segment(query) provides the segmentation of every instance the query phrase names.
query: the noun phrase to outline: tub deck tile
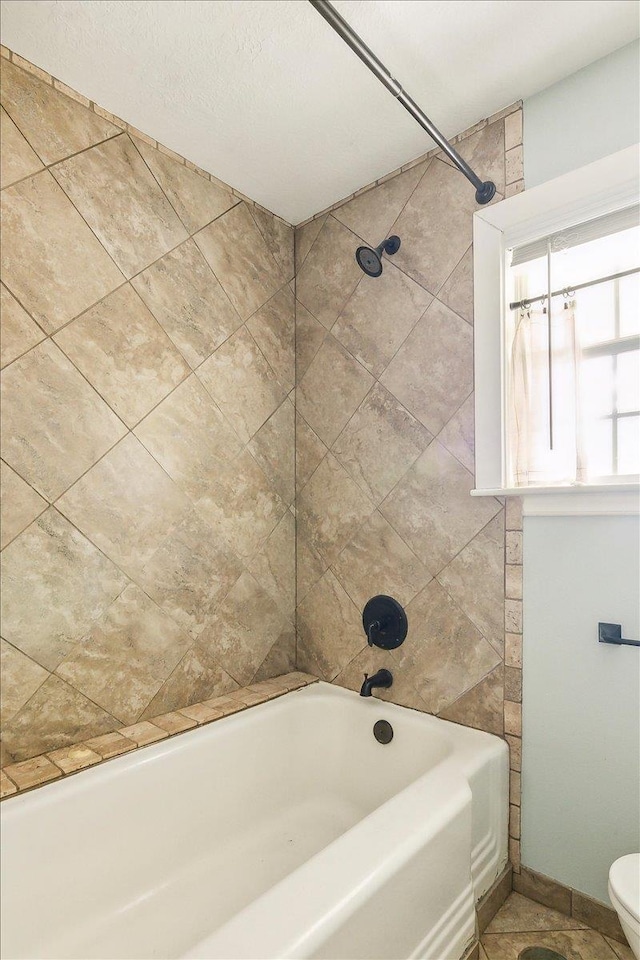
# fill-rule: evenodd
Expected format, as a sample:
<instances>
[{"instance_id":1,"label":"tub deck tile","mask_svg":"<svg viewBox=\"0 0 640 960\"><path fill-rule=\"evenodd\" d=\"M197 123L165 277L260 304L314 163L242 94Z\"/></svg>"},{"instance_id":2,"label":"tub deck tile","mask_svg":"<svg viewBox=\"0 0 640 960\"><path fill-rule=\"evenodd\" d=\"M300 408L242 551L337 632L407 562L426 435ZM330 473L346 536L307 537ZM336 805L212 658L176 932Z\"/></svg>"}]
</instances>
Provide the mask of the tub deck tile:
<instances>
[{"instance_id":1,"label":"tub deck tile","mask_svg":"<svg viewBox=\"0 0 640 960\"><path fill-rule=\"evenodd\" d=\"M86 744L78 744L72 746L59 749L48 753L47 757L65 773L71 773L103 761L100 754L87 747Z\"/></svg>"},{"instance_id":2,"label":"tub deck tile","mask_svg":"<svg viewBox=\"0 0 640 960\"><path fill-rule=\"evenodd\" d=\"M259 682L215 698L187 706L129 726L17 763L12 763L4 767L0 784L0 799L18 794L23 791L42 785L66 775L74 774L101 762L244 710L316 682L318 678L310 674L296 671Z\"/></svg>"}]
</instances>

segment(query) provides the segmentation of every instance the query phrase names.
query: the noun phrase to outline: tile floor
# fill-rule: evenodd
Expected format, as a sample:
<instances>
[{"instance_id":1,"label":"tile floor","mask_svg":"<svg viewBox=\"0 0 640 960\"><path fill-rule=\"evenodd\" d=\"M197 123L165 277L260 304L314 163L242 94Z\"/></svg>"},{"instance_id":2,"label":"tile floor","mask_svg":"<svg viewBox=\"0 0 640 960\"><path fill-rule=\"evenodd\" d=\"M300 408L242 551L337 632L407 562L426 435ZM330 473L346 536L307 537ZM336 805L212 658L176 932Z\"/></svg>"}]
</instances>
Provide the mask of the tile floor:
<instances>
[{"instance_id":1,"label":"tile floor","mask_svg":"<svg viewBox=\"0 0 640 960\"><path fill-rule=\"evenodd\" d=\"M516 960L525 947L538 946L553 950L568 960L634 960L631 950L626 946L593 930L580 922L539 904L513 891L487 928L481 939L480 960Z\"/></svg>"}]
</instances>

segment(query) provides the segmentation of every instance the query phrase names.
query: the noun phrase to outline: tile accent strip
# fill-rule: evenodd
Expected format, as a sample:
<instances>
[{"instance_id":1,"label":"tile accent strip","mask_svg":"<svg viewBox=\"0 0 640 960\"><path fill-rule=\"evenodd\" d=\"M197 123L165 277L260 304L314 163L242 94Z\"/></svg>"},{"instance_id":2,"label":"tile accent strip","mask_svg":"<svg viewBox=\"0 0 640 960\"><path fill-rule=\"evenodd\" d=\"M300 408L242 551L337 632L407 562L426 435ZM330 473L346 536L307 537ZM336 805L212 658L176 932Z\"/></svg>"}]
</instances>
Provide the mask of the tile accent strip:
<instances>
[{"instance_id":1,"label":"tile accent strip","mask_svg":"<svg viewBox=\"0 0 640 960\"><path fill-rule=\"evenodd\" d=\"M1 46L1 56L51 86L71 99L90 109L98 116L108 121L126 132L156 149L160 152L182 164L203 178L227 190L250 206L269 214L288 226L292 225L231 186L225 183L191 161L162 144L137 128L111 113L42 69L6 47Z\"/></svg>"},{"instance_id":2,"label":"tile accent strip","mask_svg":"<svg viewBox=\"0 0 640 960\"><path fill-rule=\"evenodd\" d=\"M147 745L176 735L287 694L318 681L317 677L301 672L292 672L238 689L229 694L140 722L105 735L17 763L8 764L0 773L0 799L19 794L100 763L119 755L136 750Z\"/></svg>"},{"instance_id":3,"label":"tile accent strip","mask_svg":"<svg viewBox=\"0 0 640 960\"><path fill-rule=\"evenodd\" d=\"M508 497L506 501L505 521L505 655L504 724L505 738L509 744L510 760L510 796L509 819L509 857L516 875L520 873L520 823L522 744L522 585L523 581L522 550L522 502L520 498Z\"/></svg>"}]
</instances>

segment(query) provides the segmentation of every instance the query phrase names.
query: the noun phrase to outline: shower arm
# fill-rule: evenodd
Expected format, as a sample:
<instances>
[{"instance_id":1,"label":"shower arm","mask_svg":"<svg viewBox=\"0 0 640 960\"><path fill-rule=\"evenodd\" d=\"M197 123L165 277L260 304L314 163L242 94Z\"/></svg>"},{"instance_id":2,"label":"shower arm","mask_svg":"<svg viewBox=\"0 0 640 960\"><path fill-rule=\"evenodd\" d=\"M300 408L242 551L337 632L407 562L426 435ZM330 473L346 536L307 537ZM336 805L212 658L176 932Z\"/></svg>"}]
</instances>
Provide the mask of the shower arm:
<instances>
[{"instance_id":1,"label":"shower arm","mask_svg":"<svg viewBox=\"0 0 640 960\"><path fill-rule=\"evenodd\" d=\"M476 189L476 201L481 204L486 204L493 198L496 189L494 184L490 181L483 182L440 132L415 102L403 89L399 82L391 76L388 70L337 11L328 0L308 0L312 5L363 62L440 147Z\"/></svg>"}]
</instances>

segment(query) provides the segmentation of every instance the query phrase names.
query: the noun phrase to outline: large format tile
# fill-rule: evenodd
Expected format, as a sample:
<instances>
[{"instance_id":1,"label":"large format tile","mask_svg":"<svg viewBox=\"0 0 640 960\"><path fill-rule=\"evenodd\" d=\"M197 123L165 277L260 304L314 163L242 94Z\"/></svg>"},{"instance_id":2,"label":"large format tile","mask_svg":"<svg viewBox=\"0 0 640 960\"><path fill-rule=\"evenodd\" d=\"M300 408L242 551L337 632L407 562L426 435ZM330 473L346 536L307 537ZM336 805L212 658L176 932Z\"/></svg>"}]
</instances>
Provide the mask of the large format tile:
<instances>
[{"instance_id":1,"label":"large format tile","mask_svg":"<svg viewBox=\"0 0 640 960\"><path fill-rule=\"evenodd\" d=\"M190 368L131 286L127 284L116 291L68 325L55 336L55 341L124 422L131 428L189 374Z\"/></svg>"},{"instance_id":2,"label":"large format tile","mask_svg":"<svg viewBox=\"0 0 640 960\"><path fill-rule=\"evenodd\" d=\"M503 709L504 693L504 667L500 663L495 669L439 714L444 719L502 736L504 731Z\"/></svg>"},{"instance_id":3,"label":"large format tile","mask_svg":"<svg viewBox=\"0 0 640 960\"><path fill-rule=\"evenodd\" d=\"M182 383L137 426L135 434L166 472L191 499L196 500L205 494L218 475L220 461L230 462L242 451L242 444L196 376L192 375Z\"/></svg>"},{"instance_id":4,"label":"large format tile","mask_svg":"<svg viewBox=\"0 0 640 960\"><path fill-rule=\"evenodd\" d=\"M473 388L473 334L469 325L437 300L435 299L402 345L381 378L381 382L434 434L441 430L471 392Z\"/></svg>"},{"instance_id":5,"label":"large format tile","mask_svg":"<svg viewBox=\"0 0 640 960\"><path fill-rule=\"evenodd\" d=\"M432 581L408 604L407 613L410 629L406 640L396 653L400 668L411 673L416 687L430 712L437 713L443 710L476 684L500 663L500 657L436 581Z\"/></svg>"},{"instance_id":6,"label":"large format tile","mask_svg":"<svg viewBox=\"0 0 640 960\"><path fill-rule=\"evenodd\" d=\"M346 304L332 330L333 335L374 375L379 376L384 370L432 300L432 295L388 262L379 278L364 278Z\"/></svg>"},{"instance_id":7,"label":"large format tile","mask_svg":"<svg viewBox=\"0 0 640 960\"><path fill-rule=\"evenodd\" d=\"M502 509L438 575L438 580L490 643L501 654L504 648L504 515Z\"/></svg>"},{"instance_id":8,"label":"large format tile","mask_svg":"<svg viewBox=\"0 0 640 960\"><path fill-rule=\"evenodd\" d=\"M253 437L249 445L249 449L277 493L288 506L293 502L295 495L295 409L293 403L287 398Z\"/></svg>"},{"instance_id":9,"label":"large format tile","mask_svg":"<svg viewBox=\"0 0 640 960\"><path fill-rule=\"evenodd\" d=\"M355 260L355 253L359 243L358 238L330 215L321 230L296 279L296 294L299 301L329 330L363 275Z\"/></svg>"},{"instance_id":10,"label":"large format tile","mask_svg":"<svg viewBox=\"0 0 640 960\"><path fill-rule=\"evenodd\" d=\"M247 321L247 327L281 383L290 391L294 386L295 376L295 302L293 292L286 285Z\"/></svg>"},{"instance_id":11,"label":"large format tile","mask_svg":"<svg viewBox=\"0 0 640 960\"><path fill-rule=\"evenodd\" d=\"M381 502L430 443L432 436L427 429L406 410L391 393L377 382L364 400L332 447L332 451L342 465L363 490L376 504Z\"/></svg>"},{"instance_id":12,"label":"large format tile","mask_svg":"<svg viewBox=\"0 0 640 960\"><path fill-rule=\"evenodd\" d=\"M488 960L517 960L521 952L528 946L536 946L555 951L568 960L616 960L616 955L599 932L588 930L572 930L550 932L524 933L484 934L482 941Z\"/></svg>"},{"instance_id":13,"label":"large format tile","mask_svg":"<svg viewBox=\"0 0 640 960\"><path fill-rule=\"evenodd\" d=\"M0 527L0 549L2 549L33 521L40 514L49 506L45 500L3 461L0 461L1 518Z\"/></svg>"},{"instance_id":14,"label":"large format tile","mask_svg":"<svg viewBox=\"0 0 640 960\"><path fill-rule=\"evenodd\" d=\"M206 648L197 644L189 650L143 713L141 719L150 719L161 714L226 694L238 689L239 685L220 665Z\"/></svg>"},{"instance_id":15,"label":"large format tile","mask_svg":"<svg viewBox=\"0 0 640 960\"><path fill-rule=\"evenodd\" d=\"M213 270L240 316L245 320L269 299L285 282L284 271L274 258L246 205L242 202L195 235L195 239L201 251Z\"/></svg>"},{"instance_id":16,"label":"large format tile","mask_svg":"<svg viewBox=\"0 0 640 960\"><path fill-rule=\"evenodd\" d=\"M50 334L121 284L124 278L85 222L47 170L2 191L2 219L3 239L1 252L2 274L5 283L38 323Z\"/></svg>"},{"instance_id":17,"label":"large format tile","mask_svg":"<svg viewBox=\"0 0 640 960\"><path fill-rule=\"evenodd\" d=\"M128 136L123 134L117 137L69 159L51 169L55 177L111 256L127 277L131 277L167 252L187 237L185 229Z\"/></svg>"},{"instance_id":18,"label":"large format tile","mask_svg":"<svg viewBox=\"0 0 640 960\"><path fill-rule=\"evenodd\" d=\"M2 609L3 637L47 669L52 671L128 583L125 576L55 510L50 508L2 552Z\"/></svg>"},{"instance_id":19,"label":"large format tile","mask_svg":"<svg viewBox=\"0 0 640 960\"><path fill-rule=\"evenodd\" d=\"M438 299L456 313L465 319L468 323L473 324L474 295L473 280L473 247L469 248L444 284L438 292Z\"/></svg>"},{"instance_id":20,"label":"large format tile","mask_svg":"<svg viewBox=\"0 0 640 960\"><path fill-rule=\"evenodd\" d=\"M168 335L178 348L192 368L196 368L241 325L241 319L193 240L189 239L152 265L132 280L132 284Z\"/></svg>"},{"instance_id":21,"label":"large format tile","mask_svg":"<svg viewBox=\"0 0 640 960\"><path fill-rule=\"evenodd\" d=\"M50 674L38 664L4 640L0 639L0 674L2 678L2 697L0 705L0 723L4 726L25 704L47 678Z\"/></svg>"},{"instance_id":22,"label":"large format tile","mask_svg":"<svg viewBox=\"0 0 640 960\"><path fill-rule=\"evenodd\" d=\"M328 454L317 469L300 494L297 505L297 519L301 535L306 539L311 548L329 564L335 560L342 549L352 538L361 525L373 511L374 507L371 501L346 473L332 454Z\"/></svg>"},{"instance_id":23,"label":"large format tile","mask_svg":"<svg viewBox=\"0 0 640 960\"><path fill-rule=\"evenodd\" d=\"M431 579L431 575L427 569L408 547L379 512L375 511L363 524L332 565L333 571L358 608L362 610L369 598L377 594L383 594L397 598L405 607L413 598Z\"/></svg>"},{"instance_id":24,"label":"large format tile","mask_svg":"<svg viewBox=\"0 0 640 960\"><path fill-rule=\"evenodd\" d=\"M499 120L485 126L475 133L456 143L456 150L481 177L485 181L489 180L495 184L497 193L504 194L505 184L505 120ZM453 167L453 162L442 153L441 158Z\"/></svg>"},{"instance_id":25,"label":"large format tile","mask_svg":"<svg viewBox=\"0 0 640 960\"><path fill-rule=\"evenodd\" d=\"M287 625L282 612L274 601L249 572L245 571L218 607L199 638L198 645L208 650L229 674L241 685L249 684L261 664Z\"/></svg>"},{"instance_id":26,"label":"large format tile","mask_svg":"<svg viewBox=\"0 0 640 960\"><path fill-rule=\"evenodd\" d=\"M287 509L285 504L272 487L265 475L249 452L245 450L232 464L222 464L216 481L198 503L198 510L217 535L223 538L234 553L245 561L254 556L275 528Z\"/></svg>"},{"instance_id":27,"label":"large format tile","mask_svg":"<svg viewBox=\"0 0 640 960\"><path fill-rule=\"evenodd\" d=\"M439 433L437 437L441 444L461 462L470 472L474 474L475 460L475 433L474 422L475 418L474 401L474 394L470 394L464 402Z\"/></svg>"},{"instance_id":28,"label":"large format tile","mask_svg":"<svg viewBox=\"0 0 640 960\"><path fill-rule=\"evenodd\" d=\"M299 413L296 413L295 456L296 488L297 492L303 488L327 452L327 448Z\"/></svg>"},{"instance_id":29,"label":"large format tile","mask_svg":"<svg viewBox=\"0 0 640 960\"><path fill-rule=\"evenodd\" d=\"M199 635L218 604L241 575L245 567L220 537L194 509L169 534L151 558L137 574L136 579L148 595L194 638Z\"/></svg>"},{"instance_id":30,"label":"large format tile","mask_svg":"<svg viewBox=\"0 0 640 960\"><path fill-rule=\"evenodd\" d=\"M0 107L0 138L2 142L2 150L0 154L0 188L4 188L15 182L33 174L43 169L43 165L4 109Z\"/></svg>"},{"instance_id":31,"label":"large format tile","mask_svg":"<svg viewBox=\"0 0 640 960\"><path fill-rule=\"evenodd\" d=\"M435 295L449 276L472 242L472 215L478 207L475 201L474 191L464 177L455 169L438 159L434 159L394 225L392 231L401 238L402 244L394 259L395 264Z\"/></svg>"},{"instance_id":32,"label":"large format tile","mask_svg":"<svg viewBox=\"0 0 640 960\"><path fill-rule=\"evenodd\" d=\"M324 680L332 681L358 653L366 643L359 611L332 573L328 570L298 606L298 636L297 663L298 669L304 670Z\"/></svg>"},{"instance_id":33,"label":"large format tile","mask_svg":"<svg viewBox=\"0 0 640 960\"><path fill-rule=\"evenodd\" d=\"M0 366L4 367L44 339L45 335L41 329L35 323L4 285L0 284Z\"/></svg>"},{"instance_id":34,"label":"large format tile","mask_svg":"<svg viewBox=\"0 0 640 960\"><path fill-rule=\"evenodd\" d=\"M197 174L186 166L164 154L154 147L136 139L135 144L189 233L194 233L238 203L238 199L231 192Z\"/></svg>"},{"instance_id":35,"label":"large format tile","mask_svg":"<svg viewBox=\"0 0 640 960\"><path fill-rule=\"evenodd\" d=\"M19 761L113 731L119 724L114 718L57 676L50 676L38 689L31 698L3 729L3 744L14 761Z\"/></svg>"},{"instance_id":36,"label":"large format tile","mask_svg":"<svg viewBox=\"0 0 640 960\"><path fill-rule=\"evenodd\" d=\"M300 302L296 300L295 309L295 363L296 381L299 383L319 349L327 334L326 328L310 314Z\"/></svg>"},{"instance_id":37,"label":"large format tile","mask_svg":"<svg viewBox=\"0 0 640 960\"><path fill-rule=\"evenodd\" d=\"M132 577L146 565L172 528L183 519L191 503L133 435L129 434L65 494L58 503L59 509L105 553Z\"/></svg>"},{"instance_id":38,"label":"large format tile","mask_svg":"<svg viewBox=\"0 0 640 960\"><path fill-rule=\"evenodd\" d=\"M58 348L48 339L4 370L2 386L2 457L40 493L48 499L54 500L126 433L126 428Z\"/></svg>"},{"instance_id":39,"label":"large format tile","mask_svg":"<svg viewBox=\"0 0 640 960\"><path fill-rule=\"evenodd\" d=\"M312 220L300 227L295 228L294 244L296 273L298 274L302 265L319 234L327 218L327 214L316 219Z\"/></svg>"},{"instance_id":40,"label":"large format tile","mask_svg":"<svg viewBox=\"0 0 640 960\"><path fill-rule=\"evenodd\" d=\"M427 169L431 161L425 161L394 177L346 203L333 212L333 216L374 248L387 237L393 224Z\"/></svg>"},{"instance_id":41,"label":"large format tile","mask_svg":"<svg viewBox=\"0 0 640 960\"><path fill-rule=\"evenodd\" d=\"M296 396L296 406L300 413L315 432L327 445L331 445L345 426L368 392L374 381L371 375L332 337L327 337L297 387Z\"/></svg>"},{"instance_id":42,"label":"large format tile","mask_svg":"<svg viewBox=\"0 0 640 960\"><path fill-rule=\"evenodd\" d=\"M284 272L284 279L289 282L295 275L294 261L294 229L272 214L253 206L251 213L274 257L281 266Z\"/></svg>"},{"instance_id":43,"label":"large format tile","mask_svg":"<svg viewBox=\"0 0 640 960\"><path fill-rule=\"evenodd\" d=\"M433 441L379 508L381 512L434 575L440 572L453 558L500 510L500 503L492 498L473 498L468 495L474 483L471 474L437 442Z\"/></svg>"},{"instance_id":44,"label":"large format tile","mask_svg":"<svg viewBox=\"0 0 640 960\"><path fill-rule=\"evenodd\" d=\"M192 644L191 638L165 613L136 586L131 583L114 602L100 619L94 623L91 630L58 667L56 673L71 685L126 725L135 722Z\"/></svg>"},{"instance_id":45,"label":"large format tile","mask_svg":"<svg viewBox=\"0 0 640 960\"><path fill-rule=\"evenodd\" d=\"M31 146L45 164L50 164L85 149L118 133L118 128L82 105L32 75L3 59L2 64L2 104Z\"/></svg>"},{"instance_id":46,"label":"large format tile","mask_svg":"<svg viewBox=\"0 0 640 960\"><path fill-rule=\"evenodd\" d=\"M249 331L243 326L219 348L197 371L197 375L243 442L249 441L285 398L287 391L277 378Z\"/></svg>"},{"instance_id":47,"label":"large format tile","mask_svg":"<svg viewBox=\"0 0 640 960\"><path fill-rule=\"evenodd\" d=\"M278 677L297 670L296 657L296 632L292 625L290 628L285 628L278 638L261 664L251 682L256 683L263 680Z\"/></svg>"},{"instance_id":48,"label":"large format tile","mask_svg":"<svg viewBox=\"0 0 640 960\"><path fill-rule=\"evenodd\" d=\"M290 511L287 511L280 522L266 542L250 563L248 568L260 586L272 597L289 620L294 619L296 574L295 567L295 521Z\"/></svg>"}]
</instances>

